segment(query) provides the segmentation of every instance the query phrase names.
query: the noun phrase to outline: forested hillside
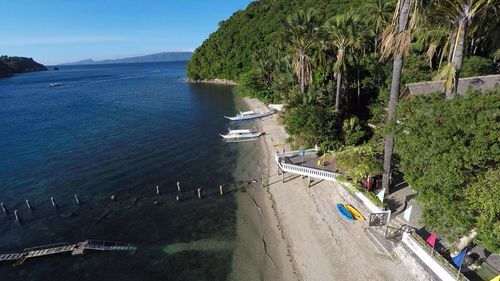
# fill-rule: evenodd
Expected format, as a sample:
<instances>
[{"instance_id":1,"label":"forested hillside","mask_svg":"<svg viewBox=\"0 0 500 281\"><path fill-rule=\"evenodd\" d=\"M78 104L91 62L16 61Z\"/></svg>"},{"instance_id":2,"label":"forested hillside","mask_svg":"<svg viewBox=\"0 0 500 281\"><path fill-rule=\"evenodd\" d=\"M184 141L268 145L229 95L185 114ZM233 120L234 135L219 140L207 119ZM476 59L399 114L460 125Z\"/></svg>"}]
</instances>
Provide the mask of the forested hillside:
<instances>
[{"instance_id":1,"label":"forested hillside","mask_svg":"<svg viewBox=\"0 0 500 281\"><path fill-rule=\"evenodd\" d=\"M48 69L45 66L36 62L31 58L20 57L16 57L0 56L0 77L14 74L19 73L29 72L36 71L43 71Z\"/></svg>"},{"instance_id":2,"label":"forested hillside","mask_svg":"<svg viewBox=\"0 0 500 281\"><path fill-rule=\"evenodd\" d=\"M282 44L283 34L286 28L285 23L288 16L301 9L315 8L318 12L317 16L318 21L322 21L336 14L341 13L364 2L359 0L267 0L252 2L245 10L236 12L230 19L219 23L219 29L210 36L195 52L188 66L188 77L195 79L211 79L218 78L222 79L239 80L239 75L252 69L252 55L257 52L269 46L278 46Z\"/></svg>"}]
</instances>

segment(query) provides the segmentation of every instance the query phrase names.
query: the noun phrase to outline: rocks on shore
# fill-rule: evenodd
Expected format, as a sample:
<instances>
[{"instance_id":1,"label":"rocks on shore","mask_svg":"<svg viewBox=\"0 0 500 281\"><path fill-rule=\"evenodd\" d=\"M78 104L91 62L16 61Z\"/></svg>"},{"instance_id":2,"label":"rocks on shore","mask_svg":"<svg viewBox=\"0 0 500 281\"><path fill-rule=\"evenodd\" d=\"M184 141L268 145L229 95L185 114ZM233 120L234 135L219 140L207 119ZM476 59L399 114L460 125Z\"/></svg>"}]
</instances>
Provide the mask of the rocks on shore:
<instances>
[{"instance_id":1,"label":"rocks on shore","mask_svg":"<svg viewBox=\"0 0 500 281\"><path fill-rule=\"evenodd\" d=\"M239 84L231 80L225 79L194 79L188 78L190 79L186 79L186 82L191 83L204 83L213 84L230 85L237 85Z\"/></svg>"}]
</instances>

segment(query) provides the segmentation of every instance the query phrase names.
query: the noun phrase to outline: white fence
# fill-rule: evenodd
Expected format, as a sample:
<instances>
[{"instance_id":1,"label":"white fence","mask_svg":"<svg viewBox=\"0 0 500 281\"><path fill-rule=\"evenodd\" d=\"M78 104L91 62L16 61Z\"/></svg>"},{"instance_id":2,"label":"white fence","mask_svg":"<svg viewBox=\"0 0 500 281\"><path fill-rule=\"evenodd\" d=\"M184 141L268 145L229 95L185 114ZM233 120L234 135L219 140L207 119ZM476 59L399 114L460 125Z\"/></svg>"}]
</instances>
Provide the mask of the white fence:
<instances>
[{"instance_id":1,"label":"white fence","mask_svg":"<svg viewBox=\"0 0 500 281\"><path fill-rule=\"evenodd\" d=\"M404 233L403 236L402 242L416 255L443 281L455 281L457 280L455 276L438 262L428 253L424 250L416 240L408 233Z\"/></svg>"},{"instance_id":2,"label":"white fence","mask_svg":"<svg viewBox=\"0 0 500 281\"><path fill-rule=\"evenodd\" d=\"M312 178L316 178L325 180L330 181L334 181L338 174L328 171L311 168L298 165L296 165L285 163L281 163L280 167L281 167L282 171L287 172L289 172L305 176L308 176Z\"/></svg>"},{"instance_id":3,"label":"white fence","mask_svg":"<svg viewBox=\"0 0 500 281\"><path fill-rule=\"evenodd\" d=\"M318 150L316 149L309 149L302 151L294 151L282 153L281 154L277 153L275 159L280 168L284 172L289 172L303 176L308 176L312 178L322 179L328 181L336 181L335 179L339 174L329 171L313 168L287 163L283 161L285 157L292 157L310 155L315 155Z\"/></svg>"}]
</instances>

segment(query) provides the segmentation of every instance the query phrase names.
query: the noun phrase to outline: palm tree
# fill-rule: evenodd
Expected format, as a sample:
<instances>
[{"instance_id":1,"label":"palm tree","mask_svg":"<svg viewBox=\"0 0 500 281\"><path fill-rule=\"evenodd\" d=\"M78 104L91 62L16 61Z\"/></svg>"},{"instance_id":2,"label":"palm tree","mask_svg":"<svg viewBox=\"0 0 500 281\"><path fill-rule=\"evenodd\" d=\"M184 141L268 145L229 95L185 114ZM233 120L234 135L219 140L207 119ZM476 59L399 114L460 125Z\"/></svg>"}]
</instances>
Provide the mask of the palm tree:
<instances>
[{"instance_id":1,"label":"palm tree","mask_svg":"<svg viewBox=\"0 0 500 281\"><path fill-rule=\"evenodd\" d=\"M336 60L333 66L333 71L336 78L336 88L335 109L336 113L340 111L341 88L342 80L342 74L345 73L347 67L346 62L347 57L353 49L358 49L362 47L362 39L358 35L363 33L358 33L359 17L351 13L344 14L334 17L325 24L325 28L329 35L332 45L336 48L337 52Z\"/></svg>"},{"instance_id":2,"label":"palm tree","mask_svg":"<svg viewBox=\"0 0 500 281\"><path fill-rule=\"evenodd\" d=\"M388 24L392 14L393 6L391 1L383 0L375 0L375 1L368 3L366 7L366 12L367 22L374 27L375 36L374 37L374 52L378 52L378 46L380 35L381 30Z\"/></svg>"},{"instance_id":3,"label":"palm tree","mask_svg":"<svg viewBox=\"0 0 500 281\"><path fill-rule=\"evenodd\" d=\"M295 74L298 79L301 93L304 94L306 86L312 84L311 58L308 54L309 49L311 48L316 38L318 31L317 23L314 17L314 9L310 9L306 11L301 10L291 15L287 18L287 36L288 40L291 44L294 55L293 65Z\"/></svg>"},{"instance_id":4,"label":"palm tree","mask_svg":"<svg viewBox=\"0 0 500 281\"><path fill-rule=\"evenodd\" d=\"M394 14L392 23L384 30L381 48L382 59L392 55L393 59L393 65L392 78L388 108L387 123L392 127L395 123L395 113L397 102L400 92L400 83L403 64L403 57L408 54L411 46L411 32L415 25L417 13L417 0L398 0ZM390 175L394 141L394 133L390 132L384 139L384 157L382 186L387 194L389 193L389 181Z\"/></svg>"},{"instance_id":5,"label":"palm tree","mask_svg":"<svg viewBox=\"0 0 500 281\"><path fill-rule=\"evenodd\" d=\"M451 21L452 27L450 34L450 49L448 66L447 64L434 79L446 78L446 97L450 99L454 97L457 91L459 78L465 51L466 40L469 27L474 17L493 3L493 0L438 0L438 4L440 9L447 19Z\"/></svg>"}]
</instances>

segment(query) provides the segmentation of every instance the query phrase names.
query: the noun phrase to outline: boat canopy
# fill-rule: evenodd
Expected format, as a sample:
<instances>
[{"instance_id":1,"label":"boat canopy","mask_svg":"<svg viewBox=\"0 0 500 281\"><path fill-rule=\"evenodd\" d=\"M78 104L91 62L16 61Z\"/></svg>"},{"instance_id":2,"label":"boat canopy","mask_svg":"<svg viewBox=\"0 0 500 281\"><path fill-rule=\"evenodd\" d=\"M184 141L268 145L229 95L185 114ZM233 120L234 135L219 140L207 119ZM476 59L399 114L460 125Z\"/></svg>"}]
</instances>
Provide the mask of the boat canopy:
<instances>
[{"instance_id":1,"label":"boat canopy","mask_svg":"<svg viewBox=\"0 0 500 281\"><path fill-rule=\"evenodd\" d=\"M250 133L251 133L251 130L247 129L243 129L233 130L229 129L229 133L232 134Z\"/></svg>"},{"instance_id":2,"label":"boat canopy","mask_svg":"<svg viewBox=\"0 0 500 281\"><path fill-rule=\"evenodd\" d=\"M240 112L242 116L243 115L251 115L256 113L253 111L243 111L245 112Z\"/></svg>"}]
</instances>

